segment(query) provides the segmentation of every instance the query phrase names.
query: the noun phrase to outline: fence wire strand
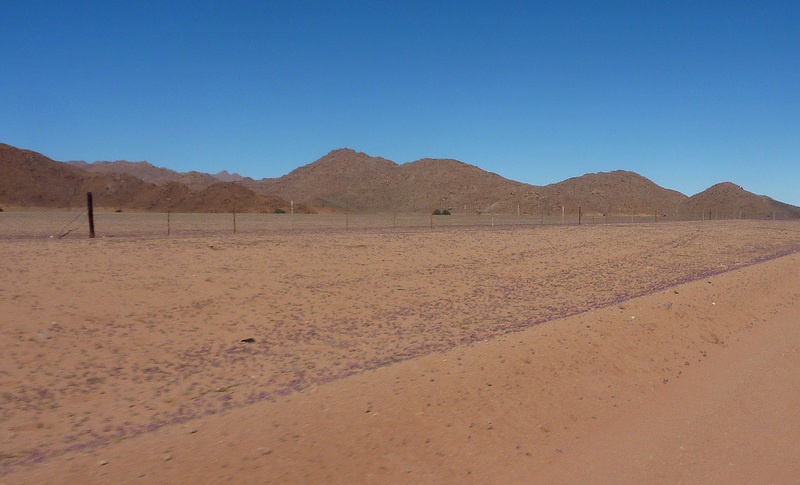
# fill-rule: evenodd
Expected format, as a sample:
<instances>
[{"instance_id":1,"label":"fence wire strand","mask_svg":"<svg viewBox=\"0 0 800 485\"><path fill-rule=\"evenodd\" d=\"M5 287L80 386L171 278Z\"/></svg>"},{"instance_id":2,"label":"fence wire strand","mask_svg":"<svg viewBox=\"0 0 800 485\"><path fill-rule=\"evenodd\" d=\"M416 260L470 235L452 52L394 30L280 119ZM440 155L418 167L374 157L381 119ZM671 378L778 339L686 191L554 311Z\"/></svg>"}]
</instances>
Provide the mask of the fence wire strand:
<instances>
[{"instance_id":1,"label":"fence wire strand","mask_svg":"<svg viewBox=\"0 0 800 485\"><path fill-rule=\"evenodd\" d=\"M58 240L66 236L73 231L81 228L85 224L82 223L75 227L70 229L67 229L72 224L82 216L87 214L85 210L79 214L73 219L62 227L59 233ZM66 228L67 230L64 232Z\"/></svg>"},{"instance_id":2,"label":"fence wire strand","mask_svg":"<svg viewBox=\"0 0 800 485\"><path fill-rule=\"evenodd\" d=\"M236 234L263 235L298 232L329 231L356 231L399 232L430 230L468 230L474 228L491 228L532 227L545 225L586 226L644 223L665 223L690 220L709 221L707 216L692 218L642 216L632 215L582 215L579 221L578 214L554 215L516 215L483 213L443 215L432 216L426 213L395 213L273 214L237 213L235 221L232 213L173 213L119 212L94 212L96 237L159 237L168 238ZM37 211L15 210L0 213L0 238L81 238L89 236L82 229L88 226L87 210L77 213L64 210ZM738 217L720 218L712 220L738 219Z\"/></svg>"}]
</instances>

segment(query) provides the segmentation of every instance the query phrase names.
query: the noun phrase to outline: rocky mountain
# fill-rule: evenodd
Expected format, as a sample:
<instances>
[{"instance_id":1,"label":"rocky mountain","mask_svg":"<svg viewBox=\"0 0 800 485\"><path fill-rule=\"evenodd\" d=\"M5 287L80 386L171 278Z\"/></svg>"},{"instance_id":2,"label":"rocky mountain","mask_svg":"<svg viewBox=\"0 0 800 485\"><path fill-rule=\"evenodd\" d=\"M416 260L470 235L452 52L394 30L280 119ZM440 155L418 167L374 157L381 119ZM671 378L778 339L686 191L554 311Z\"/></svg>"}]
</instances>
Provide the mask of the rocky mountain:
<instances>
[{"instance_id":1,"label":"rocky mountain","mask_svg":"<svg viewBox=\"0 0 800 485\"><path fill-rule=\"evenodd\" d=\"M9 205L43 207L68 207L80 200L81 194L80 189L87 177L85 171L64 163L54 161L36 152L20 149L4 144L0 144L0 204Z\"/></svg>"},{"instance_id":2,"label":"rocky mountain","mask_svg":"<svg viewBox=\"0 0 800 485\"><path fill-rule=\"evenodd\" d=\"M795 218L800 217L800 207L794 206L776 201L764 195L759 195L746 191L742 187L729 182L723 182L715 185L700 193L694 195L683 202L678 210L683 214L705 219L790 217Z\"/></svg>"},{"instance_id":3,"label":"rocky mountain","mask_svg":"<svg viewBox=\"0 0 800 485\"><path fill-rule=\"evenodd\" d=\"M211 176L218 181L223 182L238 182L243 180L246 178L236 173L232 174L224 170L212 175Z\"/></svg>"},{"instance_id":4,"label":"rocky mountain","mask_svg":"<svg viewBox=\"0 0 800 485\"><path fill-rule=\"evenodd\" d=\"M298 212L350 210L360 212L426 212L433 208L466 214L487 212L556 215L562 212L576 215L579 209L586 215L651 215L657 212L660 217L700 218L707 214L717 218L747 217L751 218L800 217L800 208L751 193L732 183L718 184L692 197L661 187L639 174L622 170L605 173L592 173L544 186L523 184L453 159L423 159L400 165L392 161L347 149L336 150L281 177L254 180L224 171L214 175L197 172L181 173L142 162L56 162L35 152L0 144L0 204L45 207L79 207L85 203L85 192L90 189L103 207L159 211L167 210L206 212L231 211L235 202L238 211L271 212L278 208L287 209L291 200Z\"/></svg>"},{"instance_id":5,"label":"rocky mountain","mask_svg":"<svg viewBox=\"0 0 800 485\"><path fill-rule=\"evenodd\" d=\"M633 172L619 170L611 172L587 174L543 187L542 192L555 207L582 207L585 214L610 215L645 214L649 215L657 212L662 216L674 215L678 207L688 197L679 192L661 187L648 179Z\"/></svg>"},{"instance_id":6,"label":"rocky mountain","mask_svg":"<svg viewBox=\"0 0 800 485\"><path fill-rule=\"evenodd\" d=\"M238 174L231 174L224 170L216 174L209 174L195 171L185 172L179 172L169 169L154 166L147 161L132 162L120 160L118 161L100 161L89 163L82 161L70 161L66 163L90 172L124 174L131 175L144 181L158 185L162 185L172 182L177 182L185 185L193 190L202 190L218 182L238 182L245 178Z\"/></svg>"},{"instance_id":7,"label":"rocky mountain","mask_svg":"<svg viewBox=\"0 0 800 485\"><path fill-rule=\"evenodd\" d=\"M321 158L315 162L298 168L280 178L239 182L260 194L272 194L288 200L301 201L313 206L324 208L344 209L348 207L357 210L364 210L371 205L378 205L382 210L391 205L391 201L384 200L384 194L397 192L395 188L389 186L394 178L392 175L398 166L393 162L348 150L336 150Z\"/></svg>"},{"instance_id":8,"label":"rocky mountain","mask_svg":"<svg viewBox=\"0 0 800 485\"><path fill-rule=\"evenodd\" d=\"M269 193L317 207L373 212L400 211L427 211L432 206L451 209L466 205L469 211L488 211L508 193L531 189L529 185L511 181L459 161L426 159L402 165L382 158L374 157L348 149L340 149L332 152L313 163L299 168L280 178L248 182L244 184L261 194Z\"/></svg>"},{"instance_id":9,"label":"rocky mountain","mask_svg":"<svg viewBox=\"0 0 800 485\"><path fill-rule=\"evenodd\" d=\"M23 207L64 208L80 208L86 205L86 192L92 192L95 205L99 208L164 211L168 208L177 212L230 212L235 202L238 212L272 212L278 208L286 209L289 205L280 198L259 195L240 185L230 182L219 182L211 184L200 190L193 190L185 184L173 181L157 185L122 171L93 171L80 168L80 163L66 163L54 161L36 152L16 148L6 144L0 144L0 204ZM144 165L136 165L137 169L152 174L157 173ZM303 211L305 207L301 206L297 210Z\"/></svg>"},{"instance_id":10,"label":"rocky mountain","mask_svg":"<svg viewBox=\"0 0 800 485\"><path fill-rule=\"evenodd\" d=\"M247 186L260 194L273 194L317 207L348 208L361 211L426 211L433 207L451 210L455 213L490 212L536 214L560 214L562 205L568 213L577 213L579 207L587 214L621 214L638 213L651 214L655 211L672 214L686 196L675 191L662 188L638 174L622 171L586 175L543 187L520 183L456 160L446 159L424 159L400 165L386 159L374 157L348 149L340 149L331 152L313 163L299 168L280 178L243 182Z\"/></svg>"}]
</instances>

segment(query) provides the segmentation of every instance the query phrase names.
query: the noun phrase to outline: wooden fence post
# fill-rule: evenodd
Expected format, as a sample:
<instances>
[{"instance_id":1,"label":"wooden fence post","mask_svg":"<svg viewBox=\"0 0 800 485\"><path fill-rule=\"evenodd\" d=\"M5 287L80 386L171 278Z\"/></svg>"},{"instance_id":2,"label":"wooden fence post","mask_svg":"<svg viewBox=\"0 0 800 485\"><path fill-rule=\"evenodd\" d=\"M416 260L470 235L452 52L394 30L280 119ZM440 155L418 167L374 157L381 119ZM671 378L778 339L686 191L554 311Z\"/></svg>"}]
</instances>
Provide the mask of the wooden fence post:
<instances>
[{"instance_id":1,"label":"wooden fence post","mask_svg":"<svg viewBox=\"0 0 800 485\"><path fill-rule=\"evenodd\" d=\"M93 213L93 198L91 192L87 192L87 208L89 224L90 238L95 238L94 214Z\"/></svg>"}]
</instances>

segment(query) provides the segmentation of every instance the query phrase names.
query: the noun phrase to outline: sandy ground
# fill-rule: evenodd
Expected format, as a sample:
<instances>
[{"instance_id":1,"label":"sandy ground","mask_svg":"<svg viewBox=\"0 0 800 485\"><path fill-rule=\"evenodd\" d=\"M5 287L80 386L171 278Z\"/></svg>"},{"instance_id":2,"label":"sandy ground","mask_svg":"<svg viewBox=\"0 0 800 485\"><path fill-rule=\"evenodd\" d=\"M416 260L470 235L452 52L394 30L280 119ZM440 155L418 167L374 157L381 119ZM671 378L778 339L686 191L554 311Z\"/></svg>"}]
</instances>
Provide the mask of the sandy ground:
<instances>
[{"instance_id":1,"label":"sandy ground","mask_svg":"<svg viewBox=\"0 0 800 485\"><path fill-rule=\"evenodd\" d=\"M264 236L34 240L0 239L3 261L0 271L0 483L302 483L325 482L352 483L643 483L792 483L800 473L796 390L800 380L800 223L721 220L717 222L492 229L457 229L412 232L326 231Z\"/></svg>"}]
</instances>

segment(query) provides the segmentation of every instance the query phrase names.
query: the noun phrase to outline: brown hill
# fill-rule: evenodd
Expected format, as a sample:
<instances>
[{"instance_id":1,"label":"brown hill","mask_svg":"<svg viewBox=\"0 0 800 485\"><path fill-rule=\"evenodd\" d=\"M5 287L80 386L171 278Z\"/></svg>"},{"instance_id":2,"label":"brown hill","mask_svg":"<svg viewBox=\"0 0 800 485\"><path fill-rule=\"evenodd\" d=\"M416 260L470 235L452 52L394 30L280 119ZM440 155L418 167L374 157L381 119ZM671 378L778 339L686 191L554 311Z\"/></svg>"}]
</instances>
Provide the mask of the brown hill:
<instances>
[{"instance_id":1,"label":"brown hill","mask_svg":"<svg viewBox=\"0 0 800 485\"><path fill-rule=\"evenodd\" d=\"M227 212L232 210L234 201L239 212L272 212L278 208L286 209L289 205L281 198L261 196L240 185L228 182L215 183L199 191L194 191L185 185L177 182L169 182L159 185L145 181L127 173L95 171L84 170L70 164L54 161L36 152L20 149L0 143L0 204L24 207L67 208L80 208L85 206L86 192L92 192L95 205L99 208L165 211L169 207L174 211L209 212ZM139 164L135 166L148 171L147 166Z\"/></svg>"},{"instance_id":2,"label":"brown hill","mask_svg":"<svg viewBox=\"0 0 800 485\"><path fill-rule=\"evenodd\" d=\"M69 161L65 163L90 172L126 174L157 185L162 185L172 182L177 182L185 185L194 190L202 190L218 182L238 182L244 180L244 177L236 173L232 174L224 170L215 174L209 174L196 171L184 172L179 172L169 169L154 166L147 161L133 162L121 160L113 162L105 161L98 161L91 163L83 161Z\"/></svg>"},{"instance_id":3,"label":"brown hill","mask_svg":"<svg viewBox=\"0 0 800 485\"><path fill-rule=\"evenodd\" d=\"M65 207L76 206L85 198L80 189L86 178L85 172L79 169L63 163L56 162L36 152L16 148L9 145L0 143L0 203L7 205L45 207Z\"/></svg>"},{"instance_id":4,"label":"brown hill","mask_svg":"<svg viewBox=\"0 0 800 485\"><path fill-rule=\"evenodd\" d=\"M619 170L606 173L602 172L587 174L543 187L542 192L551 203L551 210L563 206L572 213L580 206L585 214L607 214L611 215L634 214L652 214L657 211L660 215L674 215L680 204L688 198L679 192L661 187L644 177L633 172Z\"/></svg>"},{"instance_id":5,"label":"brown hill","mask_svg":"<svg viewBox=\"0 0 800 485\"><path fill-rule=\"evenodd\" d=\"M232 212L235 208L236 212L274 212L278 207L287 211L288 205L285 200L273 196L267 197L256 194L247 188L232 182L222 182L216 183L200 191L187 191L184 185L174 182L164 185L164 193L162 197L156 198L157 204L147 208L151 210L165 211L169 207L171 211L184 212ZM308 212L305 207L296 207L296 212Z\"/></svg>"},{"instance_id":6,"label":"brown hill","mask_svg":"<svg viewBox=\"0 0 800 485\"><path fill-rule=\"evenodd\" d=\"M218 181L223 182L238 182L243 180L246 178L236 173L230 173L225 170L223 170L215 174L210 175Z\"/></svg>"},{"instance_id":7,"label":"brown hill","mask_svg":"<svg viewBox=\"0 0 800 485\"><path fill-rule=\"evenodd\" d=\"M800 217L800 208L776 201L766 196L754 194L745 190L741 187L729 182L724 182L715 185L704 191L694 195L683 202L679 209L680 213L689 216L699 218L703 217L716 219L727 218L769 218L778 217L782 218L789 217L793 218Z\"/></svg>"},{"instance_id":8,"label":"brown hill","mask_svg":"<svg viewBox=\"0 0 800 485\"><path fill-rule=\"evenodd\" d=\"M397 194L397 189L392 186L395 179L394 174L398 166L394 162L346 149L332 151L315 162L298 168L283 177L256 181L248 180L240 183L263 195L270 194L298 202L304 202L318 207L343 209L347 206L355 210L390 210L395 200L385 197L386 194Z\"/></svg>"},{"instance_id":9,"label":"brown hill","mask_svg":"<svg viewBox=\"0 0 800 485\"><path fill-rule=\"evenodd\" d=\"M97 161L92 163L88 163L84 161L71 161L66 163L90 172L104 173L125 174L134 176L144 181L157 184L166 183L173 180L180 175L178 172L168 169L156 167L145 161L135 162L131 162L123 160L116 161Z\"/></svg>"},{"instance_id":10,"label":"brown hill","mask_svg":"<svg viewBox=\"0 0 800 485\"><path fill-rule=\"evenodd\" d=\"M348 149L340 149L331 152L313 163L299 168L280 178L246 182L247 186L262 194L273 194L317 207L379 212L395 210L402 211L428 211L431 206L469 212L490 210L503 203L505 210L510 210L512 204L509 200L524 200L524 193L535 191L533 186L512 181L456 160L440 159L424 159L402 165L379 157L374 157Z\"/></svg>"},{"instance_id":11,"label":"brown hill","mask_svg":"<svg viewBox=\"0 0 800 485\"><path fill-rule=\"evenodd\" d=\"M202 190L220 181L211 175L194 171L183 173L169 169L157 167L145 161L133 162L120 160L115 162L105 161L100 161L89 163L82 161L70 161L69 164L90 172L100 173L123 174L130 175L144 181L158 185L162 185L172 182L177 182L185 185L193 190Z\"/></svg>"},{"instance_id":12,"label":"brown hill","mask_svg":"<svg viewBox=\"0 0 800 485\"><path fill-rule=\"evenodd\" d=\"M271 194L320 207L348 208L363 211L428 211L431 206L456 212L489 212L538 214L560 213L562 205L568 213L577 213L579 205L587 213L652 214L654 210L674 215L678 205L687 197L679 192L662 188L640 175L622 171L586 175L543 187L520 183L456 160L446 159L423 159L401 165L385 159L374 157L348 149L340 149L331 152L315 162L295 170L283 177L243 183L258 193Z\"/></svg>"},{"instance_id":13,"label":"brown hill","mask_svg":"<svg viewBox=\"0 0 800 485\"><path fill-rule=\"evenodd\" d=\"M537 187L507 179L495 173L488 172L474 166L453 159L421 159L401 166L400 175L404 182L409 193L413 194L414 209L425 209L432 205L450 209L455 212L516 212L518 204L522 212L531 213L536 211L540 201Z\"/></svg>"},{"instance_id":14,"label":"brown hill","mask_svg":"<svg viewBox=\"0 0 800 485\"><path fill-rule=\"evenodd\" d=\"M663 216L699 217L710 212L718 217L800 217L800 208L747 192L731 183L719 184L690 198L678 192L661 187L641 175L626 171L588 174L545 186L535 186L510 180L457 160L445 159L423 159L401 165L386 159L346 149L335 150L314 162L299 168L282 177L257 181L222 171L216 177L238 179L234 182L213 183L214 176L197 172L182 173L156 167L146 162L71 162L67 164L54 161L37 153L0 144L0 204L49 207L82 207L88 189L96 193L95 200L104 207L146 210L166 210L208 212L231 211L235 200L239 211L270 212L277 208L288 209L288 200L294 200L296 211L308 212L307 206L324 210L349 210L366 212L427 211L433 208L448 209L455 213L485 212L557 215L563 209L569 214L577 214L579 206L586 215L651 215L656 212Z\"/></svg>"}]
</instances>

